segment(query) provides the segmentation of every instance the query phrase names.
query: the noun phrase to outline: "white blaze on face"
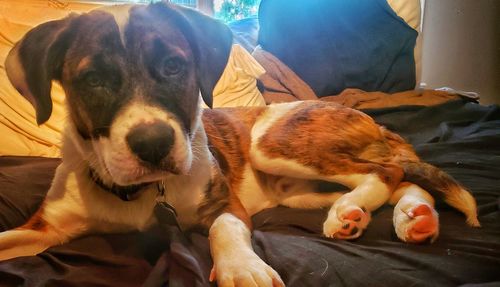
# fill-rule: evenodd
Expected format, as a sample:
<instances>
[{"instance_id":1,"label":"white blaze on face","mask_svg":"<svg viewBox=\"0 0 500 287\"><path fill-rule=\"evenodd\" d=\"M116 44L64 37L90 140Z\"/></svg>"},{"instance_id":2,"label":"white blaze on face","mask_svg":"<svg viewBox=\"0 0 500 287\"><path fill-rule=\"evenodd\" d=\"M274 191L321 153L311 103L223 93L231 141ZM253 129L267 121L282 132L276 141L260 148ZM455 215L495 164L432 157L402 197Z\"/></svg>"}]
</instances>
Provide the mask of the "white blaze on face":
<instances>
[{"instance_id":1,"label":"white blaze on face","mask_svg":"<svg viewBox=\"0 0 500 287\"><path fill-rule=\"evenodd\" d=\"M173 114L159 108L140 102L135 102L126 106L124 110L119 113L111 125L109 137L101 137L97 140L93 141L94 149L100 161L106 168L114 182L120 185L127 185L158 180L168 175L169 171L156 170L152 170L148 167L143 165L136 155L132 152L127 143L126 137L133 128L140 124L146 124L156 122L162 122L172 127L174 131L174 143L166 159L172 162L171 166L175 168L182 174L187 174L190 170L193 156L192 153L190 140Z\"/></svg>"},{"instance_id":2,"label":"white blaze on face","mask_svg":"<svg viewBox=\"0 0 500 287\"><path fill-rule=\"evenodd\" d=\"M125 32L125 28L129 20L130 9L135 6L137 6L138 5L127 4L124 4L120 5L109 5L97 8L96 10L104 11L112 15L113 15L114 18L118 26L120 33L120 37L122 41L123 45L125 45L125 38L124 34Z\"/></svg>"}]
</instances>

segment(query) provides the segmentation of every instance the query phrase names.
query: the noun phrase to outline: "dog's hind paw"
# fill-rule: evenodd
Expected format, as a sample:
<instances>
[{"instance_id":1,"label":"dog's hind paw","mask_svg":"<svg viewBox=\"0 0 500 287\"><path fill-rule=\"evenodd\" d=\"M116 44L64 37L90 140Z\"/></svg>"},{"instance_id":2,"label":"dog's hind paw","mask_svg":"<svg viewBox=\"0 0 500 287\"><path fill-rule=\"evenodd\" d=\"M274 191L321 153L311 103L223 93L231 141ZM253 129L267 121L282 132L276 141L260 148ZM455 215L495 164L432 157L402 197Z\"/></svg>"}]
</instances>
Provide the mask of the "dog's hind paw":
<instances>
[{"instance_id":1,"label":"dog's hind paw","mask_svg":"<svg viewBox=\"0 0 500 287\"><path fill-rule=\"evenodd\" d=\"M370 213L363 208L355 206L341 207L342 206L336 207L334 206L330 212L326 220L323 225L323 232L326 237L344 239L354 239L360 236L370 221Z\"/></svg>"},{"instance_id":2,"label":"dog's hind paw","mask_svg":"<svg viewBox=\"0 0 500 287\"><path fill-rule=\"evenodd\" d=\"M404 242L414 243L433 242L438 237L439 231L439 225L438 214L432 206L426 203L416 202L417 203L407 204L401 206L397 205L394 210L393 222L397 236Z\"/></svg>"}]
</instances>

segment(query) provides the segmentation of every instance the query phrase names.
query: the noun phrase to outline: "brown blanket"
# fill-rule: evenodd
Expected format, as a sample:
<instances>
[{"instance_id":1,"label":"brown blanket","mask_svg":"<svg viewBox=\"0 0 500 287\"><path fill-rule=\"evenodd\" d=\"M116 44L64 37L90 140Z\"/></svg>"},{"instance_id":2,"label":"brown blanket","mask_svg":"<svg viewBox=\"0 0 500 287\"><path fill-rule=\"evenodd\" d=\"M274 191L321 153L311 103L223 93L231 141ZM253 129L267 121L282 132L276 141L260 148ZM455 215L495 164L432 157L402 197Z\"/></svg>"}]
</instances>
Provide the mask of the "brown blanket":
<instances>
[{"instance_id":1,"label":"brown blanket","mask_svg":"<svg viewBox=\"0 0 500 287\"><path fill-rule=\"evenodd\" d=\"M258 47L252 54L267 72L259 78L264 88L263 95L267 104L282 102L288 102L300 100L316 100L318 98L312 89L293 71L276 57L270 53ZM321 100L335 102L352 108L361 109L366 109L390 107L394 107L404 105L409 105L430 106L440 104L452 100L460 98L459 95L441 91L419 89L421 90L413 90L391 94L380 92L368 92L357 89L346 89L338 95L327 96L319 98Z\"/></svg>"}]
</instances>

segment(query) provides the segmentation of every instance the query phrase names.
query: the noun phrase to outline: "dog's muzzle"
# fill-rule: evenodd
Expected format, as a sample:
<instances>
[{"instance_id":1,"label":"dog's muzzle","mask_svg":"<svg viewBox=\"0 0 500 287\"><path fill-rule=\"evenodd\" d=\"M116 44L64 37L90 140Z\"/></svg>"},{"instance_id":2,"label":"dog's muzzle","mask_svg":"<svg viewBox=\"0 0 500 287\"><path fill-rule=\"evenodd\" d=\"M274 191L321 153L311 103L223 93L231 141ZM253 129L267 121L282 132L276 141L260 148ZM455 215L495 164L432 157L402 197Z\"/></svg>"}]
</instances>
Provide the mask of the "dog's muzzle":
<instances>
[{"instance_id":1,"label":"dog's muzzle","mask_svg":"<svg viewBox=\"0 0 500 287\"><path fill-rule=\"evenodd\" d=\"M132 128L126 137L127 143L131 150L138 158L144 162L155 166L159 166L163 159L168 155L174 144L175 133L173 128L169 125L160 121L155 121L151 123L141 123Z\"/></svg>"}]
</instances>

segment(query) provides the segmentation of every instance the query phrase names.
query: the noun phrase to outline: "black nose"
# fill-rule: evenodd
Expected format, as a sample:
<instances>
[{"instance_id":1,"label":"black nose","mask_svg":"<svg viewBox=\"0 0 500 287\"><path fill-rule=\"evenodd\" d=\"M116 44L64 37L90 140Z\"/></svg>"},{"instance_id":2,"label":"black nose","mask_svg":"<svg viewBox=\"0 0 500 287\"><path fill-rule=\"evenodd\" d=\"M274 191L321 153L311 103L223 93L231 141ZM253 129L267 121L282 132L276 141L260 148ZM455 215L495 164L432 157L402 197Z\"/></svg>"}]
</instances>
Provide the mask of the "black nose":
<instances>
[{"instance_id":1,"label":"black nose","mask_svg":"<svg viewBox=\"0 0 500 287\"><path fill-rule=\"evenodd\" d=\"M126 138L128 144L133 153L137 155L140 159L157 166L161 161L170 151L174 143L174 131L172 127L162 122L157 121L152 123L141 123L134 127L128 134Z\"/></svg>"}]
</instances>

